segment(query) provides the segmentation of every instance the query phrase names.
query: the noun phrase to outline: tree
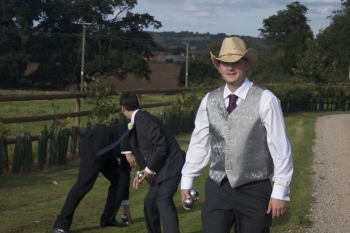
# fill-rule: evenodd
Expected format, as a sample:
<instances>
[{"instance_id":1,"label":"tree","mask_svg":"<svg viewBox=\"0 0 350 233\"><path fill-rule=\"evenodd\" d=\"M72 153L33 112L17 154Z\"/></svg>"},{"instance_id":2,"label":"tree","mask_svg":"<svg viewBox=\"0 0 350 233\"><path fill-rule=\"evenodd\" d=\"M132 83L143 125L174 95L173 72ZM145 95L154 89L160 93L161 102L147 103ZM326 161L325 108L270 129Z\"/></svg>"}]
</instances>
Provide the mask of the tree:
<instances>
[{"instance_id":1,"label":"tree","mask_svg":"<svg viewBox=\"0 0 350 233\"><path fill-rule=\"evenodd\" d=\"M350 39L350 0L341 0L341 6L342 6L341 10L335 11L334 10L333 15L329 16L331 21L329 26L323 30L321 30L317 37L317 41L321 50L327 52L326 60L327 64L331 64L338 59L341 72L341 76L343 80L348 77L348 68L350 64L350 53L349 49Z\"/></svg>"},{"instance_id":2,"label":"tree","mask_svg":"<svg viewBox=\"0 0 350 233\"><path fill-rule=\"evenodd\" d=\"M87 0L85 1L49 1L45 9L47 17L39 23L38 28L51 28L59 32L72 32L72 26L76 30L82 31L80 26L71 24L67 26L72 17L75 16L75 20L86 22L91 22L93 19L98 23L94 26L88 26L86 29L85 74L90 77L98 75L114 76L122 80L126 78L128 73L133 73L136 78L145 78L149 80L151 71L145 59L151 56L150 48L156 45L153 39L143 30L149 27L159 28L163 25L148 14L134 14L130 12L137 4L137 0L124 0L120 1L108 0ZM75 48L79 47L76 43L68 47L68 51L72 51L80 52ZM77 57L72 54L68 62L73 65ZM65 18L60 16L65 14ZM67 53L63 52L63 53L66 57ZM69 12L68 16L66 12Z\"/></svg>"},{"instance_id":3,"label":"tree","mask_svg":"<svg viewBox=\"0 0 350 233\"><path fill-rule=\"evenodd\" d=\"M309 39L305 42L307 43L307 48L306 52L302 55L298 54L297 64L297 68L292 68L294 74L304 77L306 82L323 83L327 83L331 77L337 76L339 74L338 63L338 59L334 60L331 64L328 64L327 59L327 53L324 53L321 47L319 47L316 41Z\"/></svg>"},{"instance_id":4,"label":"tree","mask_svg":"<svg viewBox=\"0 0 350 233\"><path fill-rule=\"evenodd\" d=\"M305 16L308 10L306 6L302 5L297 1L286 6L286 10L282 10L278 11L276 15L271 16L268 18L263 20L263 28L259 28L260 35L268 41L273 45L272 49L277 53L280 54L280 64L287 72L292 73L291 68L295 67L297 54L301 54L305 49L305 41L309 38L313 38L313 33L308 23L309 19Z\"/></svg>"},{"instance_id":5,"label":"tree","mask_svg":"<svg viewBox=\"0 0 350 233\"><path fill-rule=\"evenodd\" d=\"M73 78L79 84L80 74L79 63L81 59L81 35L82 29L81 25L74 25L71 20L76 20L80 22L90 22L94 19L98 23L94 26L87 26L86 30L85 65L84 69L87 76L104 75L112 75L120 79L125 79L128 73L133 73L135 77L149 79L151 71L145 59L151 56L150 49L156 45L152 37L143 30L152 27L156 29L162 27L161 23L148 14L134 14L130 11L137 5L137 0L51 0L39 1L5 0L0 2L0 20L1 32L7 28L15 34L10 36L16 39L12 41L18 41L15 37L20 38L20 41L17 52L31 55L31 61L40 63L39 69L22 81L27 84L35 84L42 87L49 87L47 83L56 83L61 81L70 82ZM61 74L55 76L50 73L51 69L65 70ZM17 70L22 74L25 68L20 70L13 65L12 70ZM0 38L0 44L7 42ZM28 56L16 56L24 59ZM5 74L0 69L0 75ZM5 54L1 53L0 59ZM27 59L22 61L26 63Z\"/></svg>"},{"instance_id":6,"label":"tree","mask_svg":"<svg viewBox=\"0 0 350 233\"><path fill-rule=\"evenodd\" d=\"M38 20L38 9L37 2L33 1L9 0L2 0L0 3L0 76L0 86L3 88L16 88L20 85L20 80L23 75L27 65L28 57L25 53L23 43L23 38L27 31L28 31L34 20Z\"/></svg>"},{"instance_id":7,"label":"tree","mask_svg":"<svg viewBox=\"0 0 350 233\"><path fill-rule=\"evenodd\" d=\"M22 50L21 38L19 36L16 32L5 27L0 27L0 49L1 47L0 54L0 86L3 88L18 88L19 86L20 80L26 68L27 64L28 56L25 55Z\"/></svg>"}]
</instances>

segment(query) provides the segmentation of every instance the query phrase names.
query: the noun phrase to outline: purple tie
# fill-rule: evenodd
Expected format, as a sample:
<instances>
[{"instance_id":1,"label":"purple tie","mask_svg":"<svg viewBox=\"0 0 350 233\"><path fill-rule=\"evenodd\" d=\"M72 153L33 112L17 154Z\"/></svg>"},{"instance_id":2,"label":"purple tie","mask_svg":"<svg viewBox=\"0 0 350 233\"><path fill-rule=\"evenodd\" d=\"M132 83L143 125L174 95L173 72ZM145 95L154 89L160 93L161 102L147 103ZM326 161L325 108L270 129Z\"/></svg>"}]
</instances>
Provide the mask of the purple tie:
<instances>
[{"instance_id":1,"label":"purple tie","mask_svg":"<svg viewBox=\"0 0 350 233\"><path fill-rule=\"evenodd\" d=\"M236 102L238 98L238 96L237 96L233 94L229 96L229 104L227 108L228 114L230 114L237 106Z\"/></svg>"}]
</instances>

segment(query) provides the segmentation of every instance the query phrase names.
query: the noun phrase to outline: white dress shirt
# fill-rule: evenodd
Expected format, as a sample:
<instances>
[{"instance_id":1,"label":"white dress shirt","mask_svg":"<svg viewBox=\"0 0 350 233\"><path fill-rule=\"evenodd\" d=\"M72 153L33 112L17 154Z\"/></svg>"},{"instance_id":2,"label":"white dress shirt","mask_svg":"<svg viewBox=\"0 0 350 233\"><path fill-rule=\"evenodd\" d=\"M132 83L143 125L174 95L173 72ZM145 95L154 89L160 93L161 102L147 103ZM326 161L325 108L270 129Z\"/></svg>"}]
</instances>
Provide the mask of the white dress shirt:
<instances>
[{"instance_id":1,"label":"white dress shirt","mask_svg":"<svg viewBox=\"0 0 350 233\"><path fill-rule=\"evenodd\" d=\"M280 105L280 101L273 93L268 90L264 90L260 100L260 108L259 112L261 121L265 127L267 132L267 144L274 164L273 189L271 197L282 200L289 201L290 183L292 178L293 166L292 156L290 143L287 137L283 114ZM186 156L186 161L182 171L181 189L191 189L194 179L201 175L210 159L209 127L209 121L207 115L206 109L208 94L202 100L197 113L195 121L195 128L192 134L188 150ZM229 95L234 94L238 96L237 107L246 97L249 89L253 83L246 78L245 82L233 94L225 85L223 97L227 108L229 101Z\"/></svg>"}]
</instances>

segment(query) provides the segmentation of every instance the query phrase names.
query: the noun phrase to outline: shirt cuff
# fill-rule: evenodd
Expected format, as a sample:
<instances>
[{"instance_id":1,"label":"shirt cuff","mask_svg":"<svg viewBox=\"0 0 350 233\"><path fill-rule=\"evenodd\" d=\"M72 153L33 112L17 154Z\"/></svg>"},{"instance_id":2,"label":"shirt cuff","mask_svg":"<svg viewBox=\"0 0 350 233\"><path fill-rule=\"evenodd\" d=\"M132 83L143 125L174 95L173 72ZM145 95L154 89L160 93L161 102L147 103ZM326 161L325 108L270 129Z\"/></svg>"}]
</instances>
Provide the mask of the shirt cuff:
<instances>
[{"instance_id":1,"label":"shirt cuff","mask_svg":"<svg viewBox=\"0 0 350 233\"><path fill-rule=\"evenodd\" d=\"M128 200L123 200L122 203L122 205L126 205L124 206L130 205L130 201Z\"/></svg>"},{"instance_id":2,"label":"shirt cuff","mask_svg":"<svg viewBox=\"0 0 350 233\"><path fill-rule=\"evenodd\" d=\"M290 201L290 197L289 196L290 192L290 188L289 186L275 185L274 185L271 196L271 198L273 198L286 201Z\"/></svg>"},{"instance_id":3,"label":"shirt cuff","mask_svg":"<svg viewBox=\"0 0 350 233\"><path fill-rule=\"evenodd\" d=\"M145 169L145 171L150 174L155 174L155 172L154 172L149 169L148 168L147 166Z\"/></svg>"},{"instance_id":4,"label":"shirt cuff","mask_svg":"<svg viewBox=\"0 0 350 233\"><path fill-rule=\"evenodd\" d=\"M193 184L194 178L190 177L186 177L182 176L181 183L181 190L186 189L191 189Z\"/></svg>"},{"instance_id":5,"label":"shirt cuff","mask_svg":"<svg viewBox=\"0 0 350 233\"><path fill-rule=\"evenodd\" d=\"M131 154L133 152L131 151L121 151L121 154Z\"/></svg>"}]
</instances>

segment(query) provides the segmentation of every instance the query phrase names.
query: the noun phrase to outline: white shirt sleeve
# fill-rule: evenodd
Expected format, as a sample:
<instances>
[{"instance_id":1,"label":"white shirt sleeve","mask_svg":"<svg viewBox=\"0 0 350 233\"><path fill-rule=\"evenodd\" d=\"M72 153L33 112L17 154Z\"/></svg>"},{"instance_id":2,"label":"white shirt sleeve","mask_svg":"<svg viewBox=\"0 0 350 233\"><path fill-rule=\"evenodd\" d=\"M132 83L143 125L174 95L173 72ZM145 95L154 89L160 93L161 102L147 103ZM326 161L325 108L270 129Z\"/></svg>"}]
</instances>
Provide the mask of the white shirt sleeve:
<instances>
[{"instance_id":1,"label":"white shirt sleeve","mask_svg":"<svg viewBox=\"0 0 350 233\"><path fill-rule=\"evenodd\" d=\"M188 189L192 188L193 180L200 176L208 163L210 157L209 134L209 122L207 117L207 113L206 109L208 93L202 100L196 115L195 124L195 128L192 134L188 150L186 154L186 162L182 170L181 189Z\"/></svg>"},{"instance_id":2,"label":"white shirt sleeve","mask_svg":"<svg viewBox=\"0 0 350 233\"><path fill-rule=\"evenodd\" d=\"M268 90L265 90L262 95L260 102L260 114L261 120L265 127L267 132L267 142L270 153L273 160L274 166L274 175L272 179L274 183L273 190L271 196L273 198L288 201L290 200L289 196L290 190L289 186L292 178L293 169L293 165L291 147L290 143L287 136L286 131L283 114L280 106L280 102L278 98Z\"/></svg>"}]
</instances>

